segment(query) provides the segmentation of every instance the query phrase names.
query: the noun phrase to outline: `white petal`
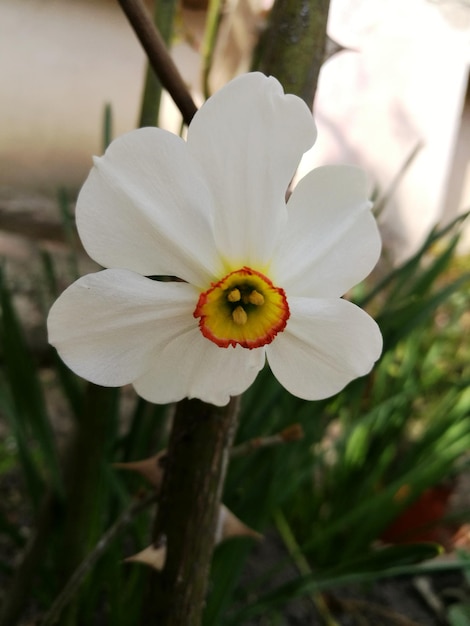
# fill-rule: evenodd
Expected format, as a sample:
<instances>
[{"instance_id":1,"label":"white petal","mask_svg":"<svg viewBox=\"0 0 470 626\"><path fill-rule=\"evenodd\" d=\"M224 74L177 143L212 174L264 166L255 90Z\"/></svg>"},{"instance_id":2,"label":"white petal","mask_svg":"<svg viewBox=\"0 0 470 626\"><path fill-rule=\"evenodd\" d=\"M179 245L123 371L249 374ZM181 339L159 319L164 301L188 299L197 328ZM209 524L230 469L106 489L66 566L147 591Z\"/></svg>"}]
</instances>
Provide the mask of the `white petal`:
<instances>
[{"instance_id":1,"label":"white petal","mask_svg":"<svg viewBox=\"0 0 470 626\"><path fill-rule=\"evenodd\" d=\"M48 319L49 340L57 349L64 362L75 372L89 381L106 386L118 386L132 382L151 367L153 359L158 358L159 347L167 342L174 336L186 332L188 328L197 327L197 323L192 314L197 301L197 292L189 284L156 282L126 270L106 270L85 276L73 284L60 296L51 309Z\"/></svg>"},{"instance_id":2,"label":"white petal","mask_svg":"<svg viewBox=\"0 0 470 626\"><path fill-rule=\"evenodd\" d=\"M380 355L382 347L382 338L378 327L374 320L361 309L347 301L340 299L317 300L304 298L294 298L288 301L292 313L286 328L266 349L268 362L274 374L283 386L294 395L309 400L319 400L337 393L355 378L367 374Z\"/></svg>"},{"instance_id":3,"label":"white petal","mask_svg":"<svg viewBox=\"0 0 470 626\"><path fill-rule=\"evenodd\" d=\"M370 203L367 199L367 184L364 172L355 166L323 166L310 172L299 182L288 203L289 218L284 238L272 264L272 278L287 291L289 295L313 297L331 297L340 296L367 276L375 265L380 255L381 241L376 222L370 210Z\"/></svg>"},{"instance_id":4,"label":"white petal","mask_svg":"<svg viewBox=\"0 0 470 626\"><path fill-rule=\"evenodd\" d=\"M291 95L285 95L279 82L272 77L268 78L258 72L237 77L209 99L195 116L188 129L188 147L210 183L218 208L215 236L219 249L233 269L246 265L261 266L268 261L286 218L285 193L303 153L313 145L316 133L311 113L301 99Z\"/></svg>"},{"instance_id":5,"label":"white petal","mask_svg":"<svg viewBox=\"0 0 470 626\"><path fill-rule=\"evenodd\" d=\"M220 348L202 335L198 329L192 329L182 335L173 337L159 354L159 359L154 361L151 369L133 384L137 393L151 402L162 403L177 401L185 397L196 398L218 406L227 404L231 396L239 395L250 386L265 363L265 349L250 350L240 347Z\"/></svg>"},{"instance_id":6,"label":"white petal","mask_svg":"<svg viewBox=\"0 0 470 626\"><path fill-rule=\"evenodd\" d=\"M155 128L145 128L123 135L111 144L103 157L97 159L78 197L76 213L78 230L85 249L92 258L105 267L124 268L146 275L174 275L199 286L207 285L220 271L212 235L213 204L204 182L201 178L184 141L171 133Z\"/></svg>"}]
</instances>

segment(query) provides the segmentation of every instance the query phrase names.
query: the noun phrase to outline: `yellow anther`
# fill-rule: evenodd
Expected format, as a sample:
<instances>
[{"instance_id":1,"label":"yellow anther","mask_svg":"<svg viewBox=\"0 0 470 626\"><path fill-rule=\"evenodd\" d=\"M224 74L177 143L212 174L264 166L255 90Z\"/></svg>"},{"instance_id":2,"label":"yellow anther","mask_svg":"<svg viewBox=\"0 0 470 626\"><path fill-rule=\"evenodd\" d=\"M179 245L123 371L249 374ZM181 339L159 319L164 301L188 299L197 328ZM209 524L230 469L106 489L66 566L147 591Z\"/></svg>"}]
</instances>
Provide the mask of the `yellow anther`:
<instances>
[{"instance_id":1,"label":"yellow anther","mask_svg":"<svg viewBox=\"0 0 470 626\"><path fill-rule=\"evenodd\" d=\"M268 278L259 272L245 266L237 270L229 273L200 294L193 316L199 320L199 327L203 336L221 348L234 347L238 346L249 349L257 348L270 344L276 336L285 329L290 314L286 296L283 289L275 286Z\"/></svg>"},{"instance_id":2,"label":"yellow anther","mask_svg":"<svg viewBox=\"0 0 470 626\"><path fill-rule=\"evenodd\" d=\"M257 306L263 305L265 301L264 297L262 294L255 290L253 290L249 295L248 299L249 303L250 303Z\"/></svg>"},{"instance_id":3,"label":"yellow anther","mask_svg":"<svg viewBox=\"0 0 470 626\"><path fill-rule=\"evenodd\" d=\"M233 310L232 315L233 321L238 325L243 325L247 323L248 317L246 312L243 308L242 306L239 306Z\"/></svg>"},{"instance_id":4,"label":"yellow anther","mask_svg":"<svg viewBox=\"0 0 470 626\"><path fill-rule=\"evenodd\" d=\"M239 289L238 288L234 288L229 292L227 296L227 300L230 302L236 302L240 301L241 297L241 294Z\"/></svg>"}]
</instances>

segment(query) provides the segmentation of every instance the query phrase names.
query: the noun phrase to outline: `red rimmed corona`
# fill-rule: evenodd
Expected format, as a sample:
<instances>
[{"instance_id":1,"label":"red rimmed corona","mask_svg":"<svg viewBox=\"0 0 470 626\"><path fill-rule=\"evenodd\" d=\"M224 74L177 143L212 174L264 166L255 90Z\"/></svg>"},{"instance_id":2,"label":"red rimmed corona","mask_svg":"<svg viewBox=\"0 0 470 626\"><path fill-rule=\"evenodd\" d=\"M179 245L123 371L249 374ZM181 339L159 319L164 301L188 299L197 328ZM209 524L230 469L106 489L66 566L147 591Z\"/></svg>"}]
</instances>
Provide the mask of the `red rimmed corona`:
<instances>
[{"instance_id":1,"label":"red rimmed corona","mask_svg":"<svg viewBox=\"0 0 470 626\"><path fill-rule=\"evenodd\" d=\"M238 270L231 272L200 295L194 314L194 318L199 318L199 326L203 335L220 347L239 346L251 349L260 347L271 343L277 334L285 329L290 314L285 291L281 288L277 287L263 274L248 267L244 267Z\"/></svg>"}]
</instances>

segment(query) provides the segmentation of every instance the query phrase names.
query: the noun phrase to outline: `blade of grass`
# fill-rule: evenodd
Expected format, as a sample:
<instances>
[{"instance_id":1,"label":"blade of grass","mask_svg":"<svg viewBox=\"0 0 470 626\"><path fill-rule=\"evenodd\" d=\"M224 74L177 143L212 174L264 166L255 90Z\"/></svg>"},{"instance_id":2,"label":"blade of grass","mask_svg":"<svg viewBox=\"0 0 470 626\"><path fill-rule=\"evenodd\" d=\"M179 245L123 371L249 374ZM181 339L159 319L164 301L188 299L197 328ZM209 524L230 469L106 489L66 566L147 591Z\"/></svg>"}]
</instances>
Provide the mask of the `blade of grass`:
<instances>
[{"instance_id":1,"label":"blade of grass","mask_svg":"<svg viewBox=\"0 0 470 626\"><path fill-rule=\"evenodd\" d=\"M0 332L3 344L5 372L11 391L11 395L15 408L10 417L16 421L15 430L19 437L21 433L26 434L26 425L34 437L41 452L46 471L50 476L52 484L58 493L63 493L63 488L57 450L54 435L48 417L40 380L30 352L26 343L19 319L13 306L11 295L6 287L4 277L0 270L0 302L2 314ZM22 444L27 444L23 437Z\"/></svg>"}]
</instances>

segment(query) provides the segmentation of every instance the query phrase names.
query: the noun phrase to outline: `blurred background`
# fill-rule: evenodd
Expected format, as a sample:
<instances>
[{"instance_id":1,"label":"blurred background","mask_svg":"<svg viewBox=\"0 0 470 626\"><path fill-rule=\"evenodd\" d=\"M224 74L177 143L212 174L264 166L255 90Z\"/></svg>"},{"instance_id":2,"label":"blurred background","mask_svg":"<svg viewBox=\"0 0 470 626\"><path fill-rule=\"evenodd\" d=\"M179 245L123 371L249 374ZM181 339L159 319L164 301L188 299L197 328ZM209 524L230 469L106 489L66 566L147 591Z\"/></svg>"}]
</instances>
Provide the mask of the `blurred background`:
<instances>
[{"instance_id":1,"label":"blurred background","mask_svg":"<svg viewBox=\"0 0 470 626\"><path fill-rule=\"evenodd\" d=\"M384 254L378 271L345 296L368 310L379 323L384 339L384 354L371 373L324 402L303 402L281 389L267 368L244 396L237 444L243 452L231 460L223 501L244 522L266 537L260 544L247 536L229 540L216 550L204 626L377 625L470 626L470 227L456 217L470 209L470 0L331 0L328 29L332 54L323 65L313 110L319 138L298 169L300 175L315 165L338 163L360 164L367 172L384 240ZM152 521L151 488L142 478L114 466L150 457L166 446L173 408L149 405L128 388L114 390L90 386L70 372L47 344L45 321L51 303L75 278L97 267L83 254L72 219L76 195L91 166L91 155L101 154L111 138L138 126L147 65L141 47L115 0L0 0L0 626L54 624L50 611L66 584L70 592L58 623L65 626L132 626L140 622L148 569L122 560L148 546ZM269 17L270 0L225 0L208 83L212 93L233 76L250 69L252 53ZM204 102L201 53L206 29L207 0L175 0L176 13L171 52L198 105ZM175 132L181 131L181 117L164 93L158 124ZM71 589L72 575L83 561L90 567Z\"/></svg>"},{"instance_id":2,"label":"blurred background","mask_svg":"<svg viewBox=\"0 0 470 626\"><path fill-rule=\"evenodd\" d=\"M470 52L470 3L457 0L331 0L328 35L346 50L335 54L322 68L315 106L315 118L319 132L317 144L306 159L304 170L318 164L340 162L360 163L370 173L371 187L387 190L414 150L420 149L402 177L381 220L387 247L393 259L399 260L413 251L437 219L450 219L470 205L470 109L468 84ZM78 189L91 166L91 155L101 153L102 112L106 103L112 106L115 136L136 127L145 69L144 53L114 0L1 0L0 5L0 198L13 199L29 191L53 196L59 184ZM251 52L264 23L270 0L242 0L227 4L209 84L214 91L235 74L249 69ZM205 21L204 1L186 0L178 14L173 46L173 56L198 102L202 101L200 81L200 50ZM166 99L159 122L174 131L180 126L177 114Z\"/></svg>"}]
</instances>

